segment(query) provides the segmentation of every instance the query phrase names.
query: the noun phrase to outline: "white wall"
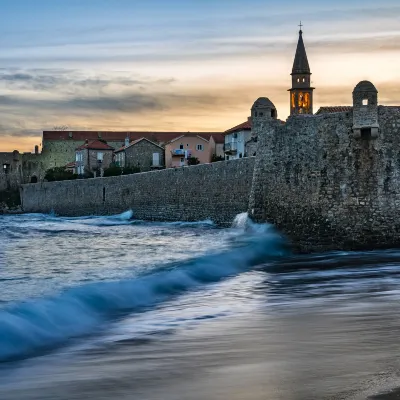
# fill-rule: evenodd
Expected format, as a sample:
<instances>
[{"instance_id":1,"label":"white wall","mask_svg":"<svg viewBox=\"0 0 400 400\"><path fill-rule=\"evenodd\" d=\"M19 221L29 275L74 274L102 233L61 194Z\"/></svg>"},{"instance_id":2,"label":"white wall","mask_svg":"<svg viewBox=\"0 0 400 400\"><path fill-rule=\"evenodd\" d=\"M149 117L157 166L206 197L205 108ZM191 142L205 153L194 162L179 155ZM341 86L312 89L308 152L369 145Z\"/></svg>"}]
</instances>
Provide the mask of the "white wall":
<instances>
[{"instance_id":1,"label":"white wall","mask_svg":"<svg viewBox=\"0 0 400 400\"><path fill-rule=\"evenodd\" d=\"M245 156L245 145L248 140L250 140L251 136L251 130L243 130L236 132L227 134L225 137L225 145L227 144L231 144L236 145L237 151L238 152L234 155L229 155L225 154L225 159L233 160L234 159L238 159Z\"/></svg>"}]
</instances>

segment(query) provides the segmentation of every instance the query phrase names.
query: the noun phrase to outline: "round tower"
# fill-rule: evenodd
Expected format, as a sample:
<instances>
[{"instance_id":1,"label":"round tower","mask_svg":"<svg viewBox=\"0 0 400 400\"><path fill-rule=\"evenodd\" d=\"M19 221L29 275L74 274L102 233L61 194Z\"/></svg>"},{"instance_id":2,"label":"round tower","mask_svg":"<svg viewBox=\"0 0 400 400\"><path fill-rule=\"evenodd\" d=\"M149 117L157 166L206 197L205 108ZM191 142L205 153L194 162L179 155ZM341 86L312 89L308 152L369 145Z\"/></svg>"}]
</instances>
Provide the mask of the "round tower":
<instances>
[{"instance_id":1,"label":"round tower","mask_svg":"<svg viewBox=\"0 0 400 400\"><path fill-rule=\"evenodd\" d=\"M354 137L363 139L376 138L379 133L378 110L378 91L372 83L368 81L361 81L355 86L353 93L353 133Z\"/></svg>"},{"instance_id":2,"label":"round tower","mask_svg":"<svg viewBox=\"0 0 400 400\"><path fill-rule=\"evenodd\" d=\"M271 122L277 120L277 112L276 108L272 102L268 98L264 97L259 97L254 103L251 109L251 122L252 120L251 138L246 144L246 149L245 153L250 156L255 156L257 151L258 141L264 131Z\"/></svg>"},{"instance_id":3,"label":"round tower","mask_svg":"<svg viewBox=\"0 0 400 400\"><path fill-rule=\"evenodd\" d=\"M253 123L254 123L255 119L277 119L277 111L275 106L274 105L268 98L264 97L261 97L256 100L251 109L251 115Z\"/></svg>"}]
</instances>

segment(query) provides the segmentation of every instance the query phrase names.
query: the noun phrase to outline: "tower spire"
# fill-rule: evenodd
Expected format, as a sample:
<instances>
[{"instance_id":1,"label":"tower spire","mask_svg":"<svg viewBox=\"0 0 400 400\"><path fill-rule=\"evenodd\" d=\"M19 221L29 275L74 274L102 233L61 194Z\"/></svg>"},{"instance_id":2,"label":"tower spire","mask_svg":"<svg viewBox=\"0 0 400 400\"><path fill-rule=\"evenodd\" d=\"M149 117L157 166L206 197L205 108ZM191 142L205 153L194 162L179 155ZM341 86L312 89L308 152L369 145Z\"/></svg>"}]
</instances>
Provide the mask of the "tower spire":
<instances>
[{"instance_id":1,"label":"tower spire","mask_svg":"<svg viewBox=\"0 0 400 400\"><path fill-rule=\"evenodd\" d=\"M314 88L311 87L311 73L303 39L302 22L300 22L299 26L300 28L298 41L293 66L291 76L292 74L292 87L290 90L290 114L313 114L313 92Z\"/></svg>"},{"instance_id":2,"label":"tower spire","mask_svg":"<svg viewBox=\"0 0 400 400\"><path fill-rule=\"evenodd\" d=\"M292 74L301 73L310 73L310 69L306 52L305 47L303 40L303 35L302 37L303 32L300 28L298 41L294 62L292 72ZM301 21L299 26L302 27Z\"/></svg>"}]
</instances>

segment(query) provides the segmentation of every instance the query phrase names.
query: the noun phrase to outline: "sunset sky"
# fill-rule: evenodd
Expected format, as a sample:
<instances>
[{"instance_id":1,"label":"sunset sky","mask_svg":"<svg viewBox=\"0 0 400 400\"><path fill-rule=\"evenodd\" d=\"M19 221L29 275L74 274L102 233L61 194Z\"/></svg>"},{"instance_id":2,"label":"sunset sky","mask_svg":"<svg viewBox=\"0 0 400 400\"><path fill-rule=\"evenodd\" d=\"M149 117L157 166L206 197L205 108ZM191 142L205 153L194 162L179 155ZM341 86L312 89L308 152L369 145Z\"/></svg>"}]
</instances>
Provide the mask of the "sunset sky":
<instances>
[{"instance_id":1,"label":"sunset sky","mask_svg":"<svg viewBox=\"0 0 400 400\"><path fill-rule=\"evenodd\" d=\"M288 90L290 86L290 75L298 37L299 21L303 22L304 39L312 74L312 84L316 87L314 108L324 105L350 105L353 87L362 79L370 80L378 87L380 104L400 104L400 2L396 0L339 0L333 1L251 0L1 0L0 51L0 151L32 151L35 144L40 144L42 131L65 124L71 130L138 130L223 131L246 120L251 106L257 97L266 96L277 106L279 118L286 119L289 111Z\"/></svg>"}]
</instances>

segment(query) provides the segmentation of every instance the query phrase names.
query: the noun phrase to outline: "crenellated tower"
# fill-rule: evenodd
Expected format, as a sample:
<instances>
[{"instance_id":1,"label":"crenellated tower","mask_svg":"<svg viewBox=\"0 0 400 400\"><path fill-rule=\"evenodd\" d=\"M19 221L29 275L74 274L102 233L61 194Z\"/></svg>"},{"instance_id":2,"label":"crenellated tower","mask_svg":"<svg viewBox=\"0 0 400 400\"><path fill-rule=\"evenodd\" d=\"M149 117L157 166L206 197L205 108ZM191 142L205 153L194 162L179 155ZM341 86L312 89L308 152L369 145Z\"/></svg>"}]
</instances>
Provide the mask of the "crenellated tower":
<instances>
[{"instance_id":1,"label":"crenellated tower","mask_svg":"<svg viewBox=\"0 0 400 400\"><path fill-rule=\"evenodd\" d=\"M300 24L299 37L295 57L291 75L292 77L292 88L289 89L290 95L290 115L307 114L313 114L313 87L311 87L311 74L303 39L303 33L301 29L302 25Z\"/></svg>"}]
</instances>

